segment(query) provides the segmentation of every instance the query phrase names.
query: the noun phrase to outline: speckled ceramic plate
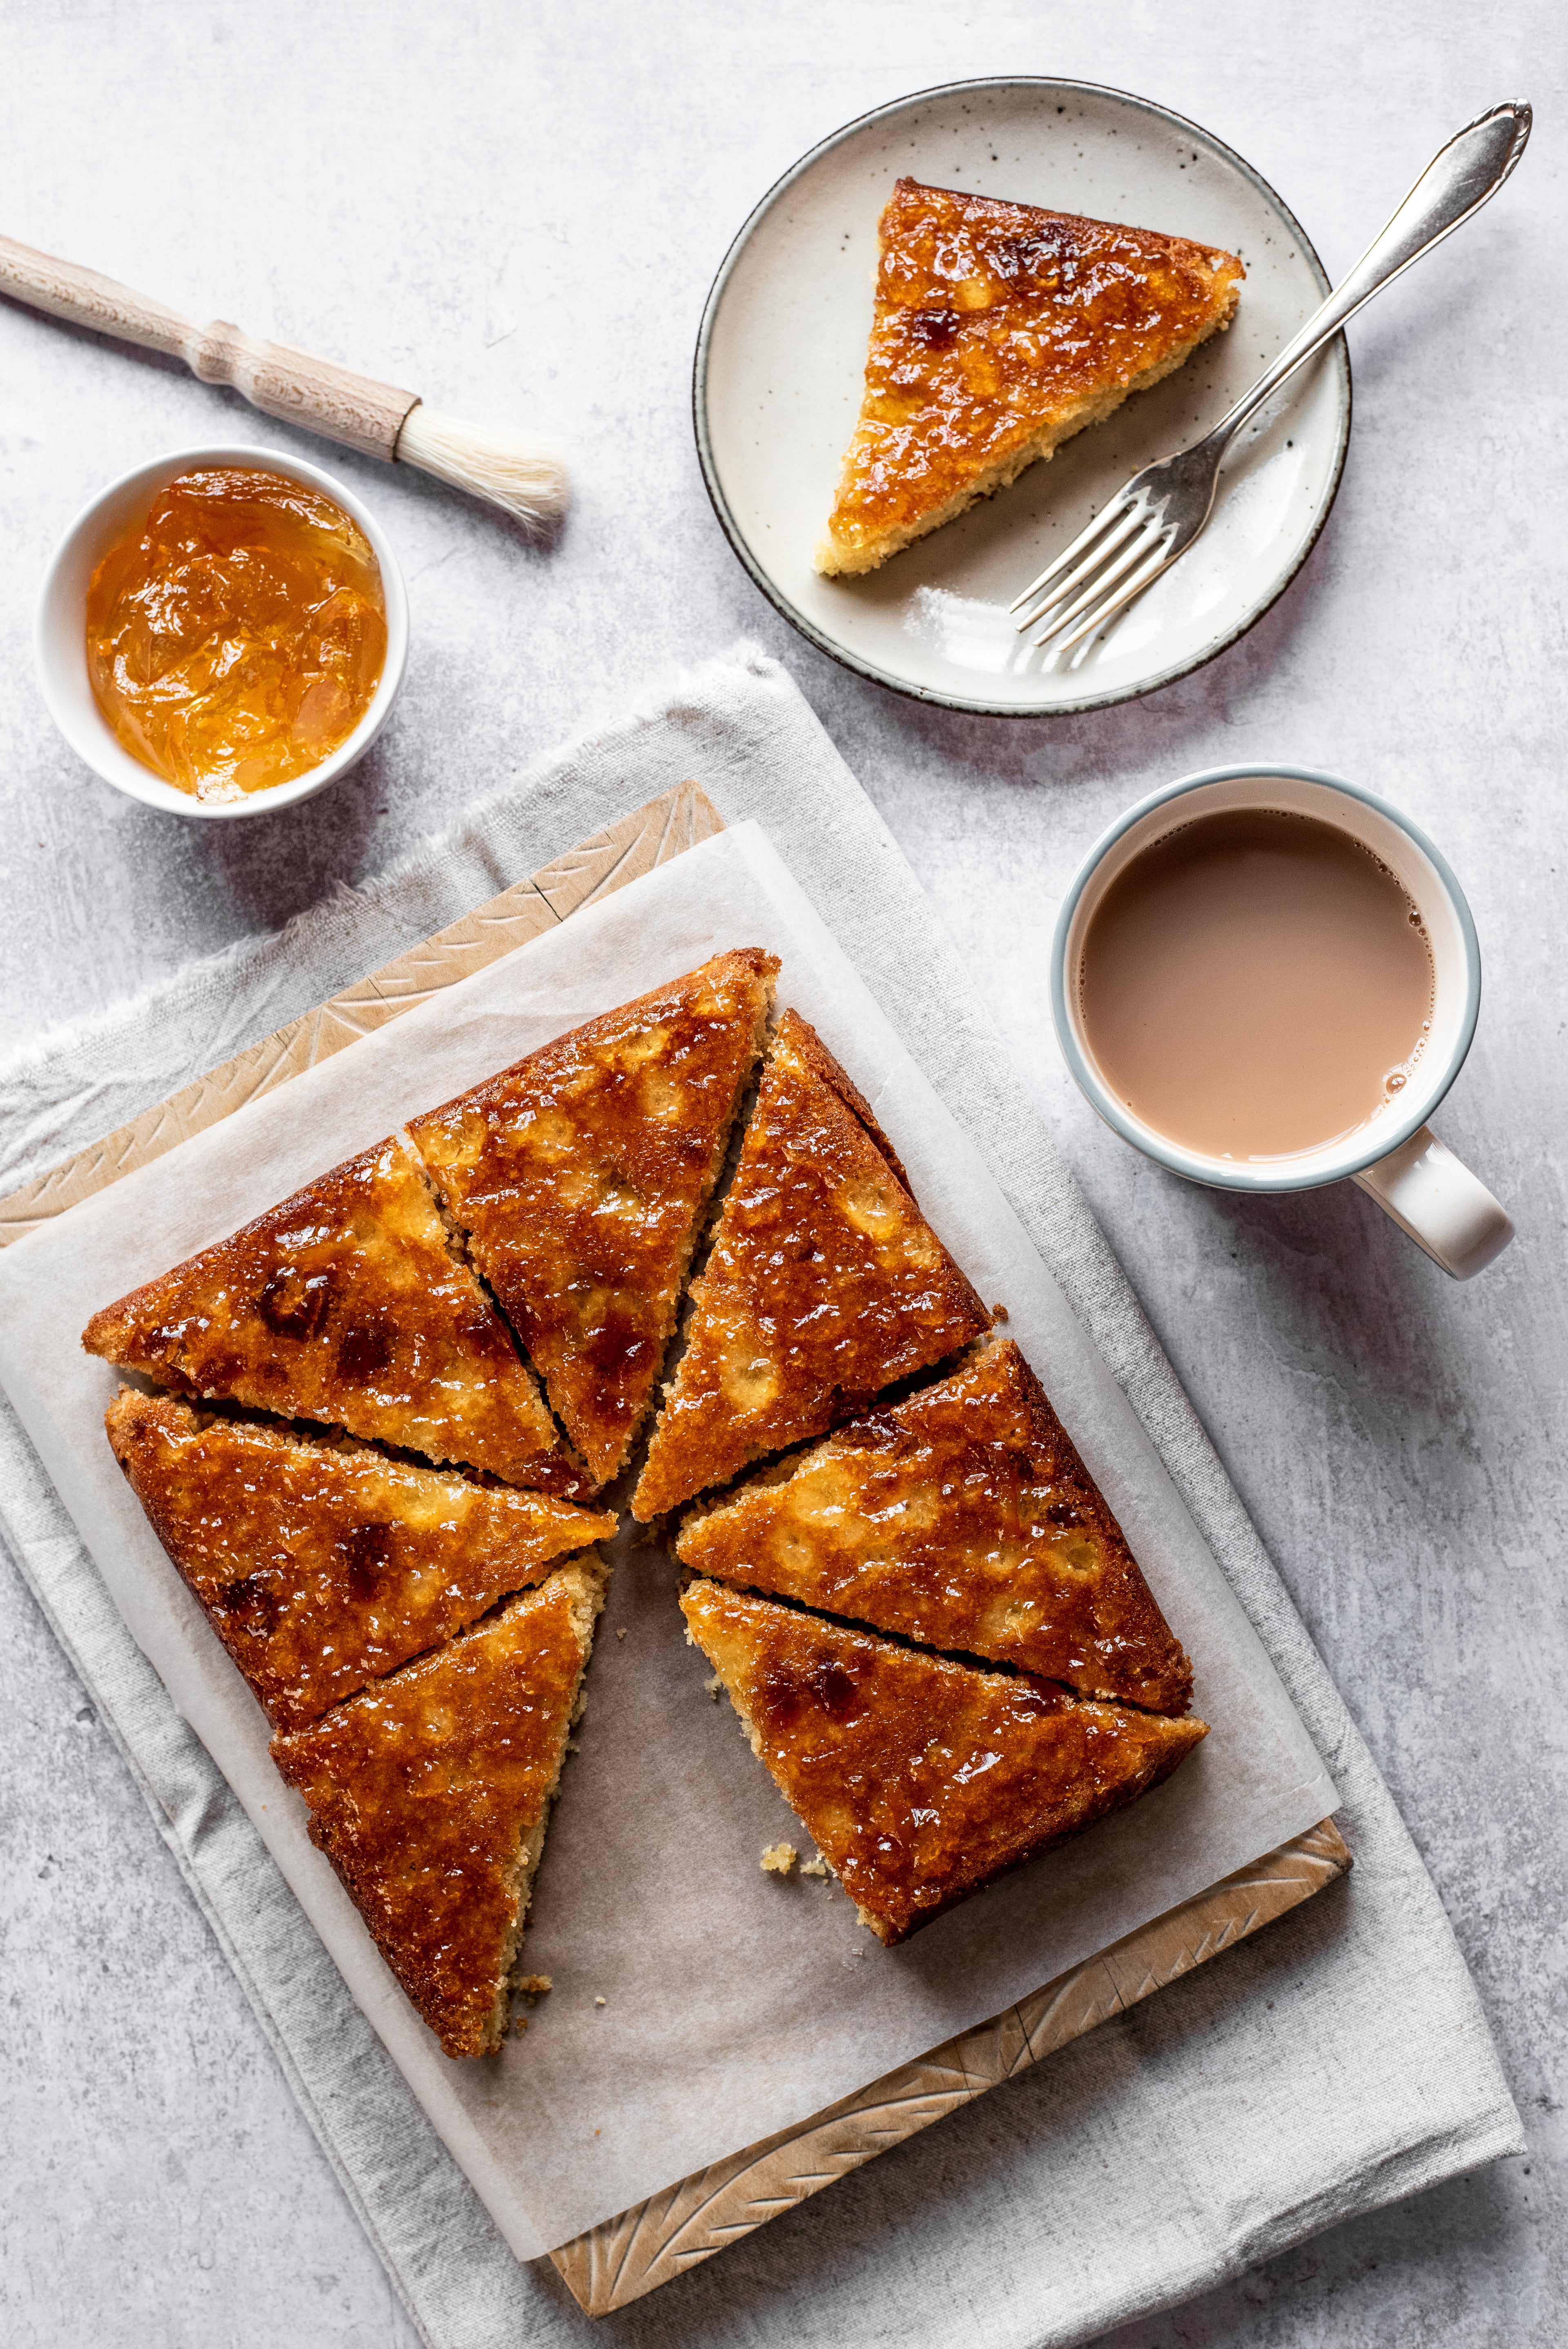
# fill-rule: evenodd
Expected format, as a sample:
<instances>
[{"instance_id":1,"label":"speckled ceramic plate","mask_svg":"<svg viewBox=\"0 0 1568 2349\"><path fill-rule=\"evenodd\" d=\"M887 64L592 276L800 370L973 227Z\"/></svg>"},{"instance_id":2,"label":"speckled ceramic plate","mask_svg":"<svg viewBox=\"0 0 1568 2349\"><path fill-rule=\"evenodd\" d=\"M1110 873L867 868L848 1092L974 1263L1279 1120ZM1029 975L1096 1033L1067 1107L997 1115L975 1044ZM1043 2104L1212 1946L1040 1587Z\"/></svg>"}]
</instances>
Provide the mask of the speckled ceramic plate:
<instances>
[{"instance_id":1,"label":"speckled ceramic plate","mask_svg":"<svg viewBox=\"0 0 1568 2349\"><path fill-rule=\"evenodd\" d=\"M971 712L1041 716L1098 708L1147 693L1191 671L1235 641L1275 600L1305 560L1334 502L1352 413L1349 360L1340 337L1261 412L1228 458L1215 515L1199 543L1106 633L1069 659L1027 649L1006 606L1134 471L1194 440L1224 413L1330 289L1318 258L1293 215L1251 166L1210 134L1151 102L1088 84L1030 78L969 81L918 94L851 123L804 157L759 203L727 254L706 306L696 357L694 403L698 451L714 506L738 555L775 606L814 644L857 672L905 693ZM862 577L822 579L811 568L858 411L872 312L878 215L894 181L901 175L1161 231L1239 253L1248 273L1235 322L1176 373L951 523Z\"/></svg>"}]
</instances>

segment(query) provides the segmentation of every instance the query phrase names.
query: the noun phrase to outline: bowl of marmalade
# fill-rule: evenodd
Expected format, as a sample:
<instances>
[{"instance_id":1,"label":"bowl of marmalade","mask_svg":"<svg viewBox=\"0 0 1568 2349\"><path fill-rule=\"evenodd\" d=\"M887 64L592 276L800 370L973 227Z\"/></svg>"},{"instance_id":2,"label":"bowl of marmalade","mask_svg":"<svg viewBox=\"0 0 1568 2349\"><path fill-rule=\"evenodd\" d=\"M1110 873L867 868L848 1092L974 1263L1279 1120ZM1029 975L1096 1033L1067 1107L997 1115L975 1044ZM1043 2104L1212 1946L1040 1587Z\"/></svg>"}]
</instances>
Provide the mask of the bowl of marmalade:
<instances>
[{"instance_id":1,"label":"bowl of marmalade","mask_svg":"<svg viewBox=\"0 0 1568 2349\"><path fill-rule=\"evenodd\" d=\"M37 605L35 648L42 697L66 740L103 780L142 803L191 818L226 820L270 812L315 794L356 762L382 730L402 683L407 647L407 594L391 547L373 516L346 486L308 462L273 450L239 444L174 450L119 478L88 504L66 532L48 564Z\"/></svg>"}]
</instances>

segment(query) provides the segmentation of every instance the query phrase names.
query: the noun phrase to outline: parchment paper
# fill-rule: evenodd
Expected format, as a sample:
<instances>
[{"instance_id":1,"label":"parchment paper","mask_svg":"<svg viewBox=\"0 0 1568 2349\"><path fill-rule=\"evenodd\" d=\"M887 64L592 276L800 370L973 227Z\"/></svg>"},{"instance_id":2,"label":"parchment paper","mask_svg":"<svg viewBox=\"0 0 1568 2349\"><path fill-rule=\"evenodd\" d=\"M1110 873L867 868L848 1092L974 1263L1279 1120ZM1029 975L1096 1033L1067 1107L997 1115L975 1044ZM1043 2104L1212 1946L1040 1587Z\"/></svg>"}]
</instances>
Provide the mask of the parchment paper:
<instances>
[{"instance_id":1,"label":"parchment paper","mask_svg":"<svg viewBox=\"0 0 1568 2349\"><path fill-rule=\"evenodd\" d=\"M375 2026L519 2257L531 2257L709 2162L789 2125L988 2015L1326 1816L1338 1798L1271 1664L1128 1404L989 1175L757 826L747 823L693 850L76 1208L0 1258L0 1375L134 1635L237 1792ZM988 1303L996 1301L1110 1501L1196 1670L1195 1704L1214 1733L1175 1778L1135 1807L943 1918L899 1951L882 1951L833 1883L765 1877L758 1862L766 1843L807 1840L745 1743L727 1701L714 1703L674 1602L676 1568L662 1550L624 1534L590 1677L590 1702L545 1849L525 1959L557 1985L497 2058L451 2064L407 2005L267 1759L265 1721L151 1533L110 1455L100 1423L116 1374L79 1350L78 1331L95 1309L229 1231L325 1167L572 1025L731 946L758 944L781 955L780 998L810 1018L863 1089L904 1160L924 1210Z\"/></svg>"}]
</instances>

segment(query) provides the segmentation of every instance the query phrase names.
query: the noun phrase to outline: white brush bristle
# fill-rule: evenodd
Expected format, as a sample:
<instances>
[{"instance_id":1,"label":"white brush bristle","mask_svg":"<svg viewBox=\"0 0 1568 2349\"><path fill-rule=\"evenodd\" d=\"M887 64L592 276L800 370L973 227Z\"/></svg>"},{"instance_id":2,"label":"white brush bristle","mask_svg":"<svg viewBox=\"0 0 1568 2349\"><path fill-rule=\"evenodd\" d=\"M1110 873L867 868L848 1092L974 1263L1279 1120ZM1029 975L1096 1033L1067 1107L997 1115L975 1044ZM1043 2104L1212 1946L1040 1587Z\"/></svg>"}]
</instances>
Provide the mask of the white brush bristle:
<instances>
[{"instance_id":1,"label":"white brush bristle","mask_svg":"<svg viewBox=\"0 0 1568 2349\"><path fill-rule=\"evenodd\" d=\"M397 460L410 462L463 490L497 504L530 529L546 528L562 514L570 496L570 481L562 450L557 442L542 437L477 427L419 403L413 408L402 425L396 449Z\"/></svg>"}]
</instances>

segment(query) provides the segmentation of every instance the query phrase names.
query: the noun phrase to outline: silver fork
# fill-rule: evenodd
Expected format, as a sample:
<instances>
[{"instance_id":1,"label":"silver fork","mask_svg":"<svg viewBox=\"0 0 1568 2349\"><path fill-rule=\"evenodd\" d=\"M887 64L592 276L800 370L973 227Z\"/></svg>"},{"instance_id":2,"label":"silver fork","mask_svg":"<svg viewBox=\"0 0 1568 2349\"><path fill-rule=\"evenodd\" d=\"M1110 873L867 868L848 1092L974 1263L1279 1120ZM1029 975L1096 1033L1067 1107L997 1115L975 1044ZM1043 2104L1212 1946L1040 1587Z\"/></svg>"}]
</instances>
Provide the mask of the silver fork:
<instances>
[{"instance_id":1,"label":"silver fork","mask_svg":"<svg viewBox=\"0 0 1568 2349\"><path fill-rule=\"evenodd\" d=\"M1213 511L1221 463L1235 434L1262 404L1379 291L1479 210L1500 188L1517 164L1531 132L1532 109L1516 100L1498 106L1457 134L1436 156L1374 243L1255 383L1206 437L1186 450L1150 465L1130 480L1078 537L1009 605L1020 633L1045 622L1033 644L1040 648L1056 637L1058 656L1084 641L1138 596L1194 543Z\"/></svg>"}]
</instances>

